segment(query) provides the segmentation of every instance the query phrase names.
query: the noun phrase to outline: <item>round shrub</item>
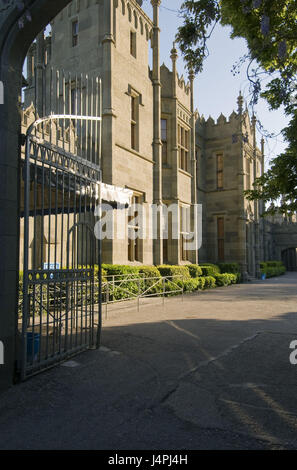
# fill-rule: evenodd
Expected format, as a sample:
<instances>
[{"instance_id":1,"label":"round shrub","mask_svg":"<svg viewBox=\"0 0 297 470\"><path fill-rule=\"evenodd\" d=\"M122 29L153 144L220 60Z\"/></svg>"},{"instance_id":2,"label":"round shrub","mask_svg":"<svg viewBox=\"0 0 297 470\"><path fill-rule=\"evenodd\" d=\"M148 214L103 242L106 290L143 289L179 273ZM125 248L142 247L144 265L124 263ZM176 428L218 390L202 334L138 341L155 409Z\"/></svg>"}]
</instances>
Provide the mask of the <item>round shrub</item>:
<instances>
[{"instance_id":1,"label":"round shrub","mask_svg":"<svg viewBox=\"0 0 297 470\"><path fill-rule=\"evenodd\" d=\"M218 274L215 276L216 280L216 285L220 287L221 286L227 286L231 284L236 282L236 275L235 275L231 273L224 273L222 274Z\"/></svg>"},{"instance_id":2,"label":"round shrub","mask_svg":"<svg viewBox=\"0 0 297 470\"><path fill-rule=\"evenodd\" d=\"M207 289L215 288L216 286L216 281L215 277L211 276L206 276L204 277L205 281L204 288Z\"/></svg>"},{"instance_id":3,"label":"round shrub","mask_svg":"<svg viewBox=\"0 0 297 470\"><path fill-rule=\"evenodd\" d=\"M175 276L180 276L180 278L186 279L190 279L190 274L188 269L187 266L167 265L162 265L157 267L160 273L163 277L170 276L170 277Z\"/></svg>"},{"instance_id":4,"label":"round shrub","mask_svg":"<svg viewBox=\"0 0 297 470\"><path fill-rule=\"evenodd\" d=\"M201 265L202 273L203 276L215 276L216 274L220 274L220 270L218 266L214 265Z\"/></svg>"},{"instance_id":5,"label":"round shrub","mask_svg":"<svg viewBox=\"0 0 297 470\"><path fill-rule=\"evenodd\" d=\"M206 281L206 277L199 277L196 279L197 283L197 290L204 290L205 288Z\"/></svg>"},{"instance_id":6,"label":"round shrub","mask_svg":"<svg viewBox=\"0 0 297 470\"><path fill-rule=\"evenodd\" d=\"M202 269L199 265L193 264L189 264L191 265L187 265L187 268L190 274L191 278L199 278L197 277L202 276Z\"/></svg>"}]
</instances>

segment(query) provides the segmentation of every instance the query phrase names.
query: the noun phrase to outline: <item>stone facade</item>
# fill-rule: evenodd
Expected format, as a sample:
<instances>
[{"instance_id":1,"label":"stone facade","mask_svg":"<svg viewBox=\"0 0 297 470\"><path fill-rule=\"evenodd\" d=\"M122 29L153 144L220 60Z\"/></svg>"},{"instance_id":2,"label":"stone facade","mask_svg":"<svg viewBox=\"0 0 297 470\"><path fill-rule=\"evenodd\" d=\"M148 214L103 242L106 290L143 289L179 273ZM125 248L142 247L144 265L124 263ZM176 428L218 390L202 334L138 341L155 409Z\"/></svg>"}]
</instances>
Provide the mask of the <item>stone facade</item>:
<instances>
[{"instance_id":1,"label":"stone facade","mask_svg":"<svg viewBox=\"0 0 297 470\"><path fill-rule=\"evenodd\" d=\"M41 33L30 49L28 55L28 87L25 93L25 107L35 103L39 116L46 112L39 91L42 85L40 69L45 68L48 75L52 68L56 70L63 69L73 74L79 72L101 77L103 86L103 123L102 156L103 182L128 188L134 191L136 200L147 206L164 203L169 206L174 203L190 211L196 201L195 181L196 171L193 161L195 157L195 142L193 102L193 76L188 85L176 72L176 50L172 50L173 73L159 64L159 28L158 24L159 2L153 0L154 16L153 22L141 9L140 2L135 0L113 2L109 0L73 2L58 15L52 23L52 35L45 39ZM159 264L163 262L174 263L197 261L197 252L182 253L179 240L162 241L162 216L158 213L157 230L157 240L152 240L148 237L138 243L137 252L131 255L128 239L107 241L103 244L103 261L110 263L127 263ZM180 166L179 131L184 141L183 169ZM152 47L153 67L149 68L149 52ZM128 232L127 223L123 229ZM162 128L166 122L166 129ZM164 150L166 144L166 157Z\"/></svg>"},{"instance_id":2,"label":"stone facade","mask_svg":"<svg viewBox=\"0 0 297 470\"><path fill-rule=\"evenodd\" d=\"M178 205L178 231L182 236L194 230L194 208L197 203L203 206L203 242L200 250L186 251L181 241L176 239L169 232L169 239L162 239L162 214L157 215L157 240L151 240L147 237L132 248L127 239L104 242L103 261L108 263L179 264L193 262L239 262L244 275L259 276L259 262L269 256L266 247L271 236L261 217L263 206L261 202L249 203L243 194L264 171L264 142L259 150L256 141L256 122L243 107L243 97L238 97L238 109L227 120L222 114L216 122L210 117L207 121L194 110L193 73L186 80L177 73L177 52L174 45L171 53L172 69L160 64L159 0L152 0L154 14L151 20L141 8L142 1L133 0L74 0L53 20L51 36L45 38L42 32L28 52L27 88L25 94L25 105L30 106L32 101L41 115L44 109L40 91L42 85L41 70L62 69L74 74L79 72L101 77L103 85L103 123L102 160L103 182L132 189L136 200L148 207L152 204ZM150 49L152 49L152 70L149 65ZM128 234L128 225L126 221L123 230Z\"/></svg>"}]
</instances>

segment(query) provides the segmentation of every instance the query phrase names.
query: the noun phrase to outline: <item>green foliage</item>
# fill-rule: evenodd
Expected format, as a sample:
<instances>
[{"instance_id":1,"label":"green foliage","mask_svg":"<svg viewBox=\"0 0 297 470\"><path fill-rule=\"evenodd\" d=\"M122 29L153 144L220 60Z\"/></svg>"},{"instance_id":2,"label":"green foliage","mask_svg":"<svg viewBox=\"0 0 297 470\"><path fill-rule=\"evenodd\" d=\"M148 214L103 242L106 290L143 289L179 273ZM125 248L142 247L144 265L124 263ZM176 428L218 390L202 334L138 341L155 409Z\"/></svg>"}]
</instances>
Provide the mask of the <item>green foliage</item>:
<instances>
[{"instance_id":1,"label":"green foliage","mask_svg":"<svg viewBox=\"0 0 297 470\"><path fill-rule=\"evenodd\" d=\"M166 296L177 295L183 292L188 293L200 290L210 289L216 287L216 280L218 285L227 285L235 281L237 274L220 274L220 269L217 265L209 264L201 267L197 265L173 266L142 266L110 265L104 264L102 267L102 278L103 284L102 297L104 302L108 299L111 301L134 298L140 293L144 293L148 295L155 295L162 294L165 287ZM280 269L279 262L271 262L264 266L269 275L273 273L273 270ZM23 273L20 271L19 282L19 312L21 312L23 281ZM55 299L54 290L47 292L47 286L44 284L44 294L49 296L49 305L55 305ZM77 299L78 305L91 301L91 298L87 296L81 296L78 288ZM99 277L99 268L96 264L94 267L94 277L96 285ZM66 299L66 283L59 283L59 287ZM224 264L224 270L232 269L235 271L236 264ZM95 288L94 298L96 303L99 301L99 290ZM173 277L173 279L162 280L162 277ZM62 309L66 306L62 304Z\"/></svg>"},{"instance_id":2,"label":"green foliage","mask_svg":"<svg viewBox=\"0 0 297 470\"><path fill-rule=\"evenodd\" d=\"M99 267L100 266L96 265L94 267L94 277L97 281L99 278ZM104 282L106 282L107 271L103 268L101 268L101 274L103 283Z\"/></svg>"},{"instance_id":3,"label":"green foliage","mask_svg":"<svg viewBox=\"0 0 297 470\"><path fill-rule=\"evenodd\" d=\"M162 265L157 267L159 271L162 276L180 276L185 279L190 278L190 274L188 269L187 266L179 266L173 265L175 266L169 265Z\"/></svg>"},{"instance_id":4,"label":"green foliage","mask_svg":"<svg viewBox=\"0 0 297 470\"><path fill-rule=\"evenodd\" d=\"M176 281L176 283L179 287L183 288L183 291L186 292L192 292L198 289L198 284L197 279L191 278L189 279L180 280Z\"/></svg>"},{"instance_id":5,"label":"green foliage","mask_svg":"<svg viewBox=\"0 0 297 470\"><path fill-rule=\"evenodd\" d=\"M133 274L138 275L139 269L138 267L126 265L119 265L103 264L102 267L106 272L108 276L118 276L131 275Z\"/></svg>"},{"instance_id":6,"label":"green foliage","mask_svg":"<svg viewBox=\"0 0 297 470\"><path fill-rule=\"evenodd\" d=\"M197 277L199 278L195 279L197 283L197 290L204 290L206 287L206 277Z\"/></svg>"},{"instance_id":7,"label":"green foliage","mask_svg":"<svg viewBox=\"0 0 297 470\"><path fill-rule=\"evenodd\" d=\"M203 276L215 276L215 275L220 273L220 268L217 266L212 264L206 265L202 264L204 265L201 265L202 273Z\"/></svg>"},{"instance_id":8,"label":"green foliage","mask_svg":"<svg viewBox=\"0 0 297 470\"><path fill-rule=\"evenodd\" d=\"M143 287L144 291L147 291L147 294L150 295L159 293L163 292L163 286L162 282L158 282L158 279L161 279L161 275L157 267L155 266L141 266L139 269L139 274L146 278L143 282Z\"/></svg>"},{"instance_id":9,"label":"green foliage","mask_svg":"<svg viewBox=\"0 0 297 470\"><path fill-rule=\"evenodd\" d=\"M285 274L286 270L286 269L282 262L278 261L268 261L266 262L261 262L260 264L261 274L266 274L266 277L269 278L279 276Z\"/></svg>"},{"instance_id":10,"label":"green foliage","mask_svg":"<svg viewBox=\"0 0 297 470\"><path fill-rule=\"evenodd\" d=\"M189 271L191 278L199 278L197 277L202 276L202 270L200 266L195 264L190 264L192 265L187 265L187 268Z\"/></svg>"},{"instance_id":11,"label":"green foliage","mask_svg":"<svg viewBox=\"0 0 297 470\"><path fill-rule=\"evenodd\" d=\"M232 273L224 273L222 274L216 274L215 278L216 280L216 285L220 287L221 286L227 286L231 284L236 284L237 280L237 275Z\"/></svg>"},{"instance_id":12,"label":"green foliage","mask_svg":"<svg viewBox=\"0 0 297 470\"><path fill-rule=\"evenodd\" d=\"M222 274L227 273L231 273L235 275L236 279L236 283L240 283L242 278L240 269L240 265L237 263L219 263L218 265Z\"/></svg>"},{"instance_id":13,"label":"green foliage","mask_svg":"<svg viewBox=\"0 0 297 470\"><path fill-rule=\"evenodd\" d=\"M216 286L216 280L214 276L205 276L204 278L205 282L204 284L204 288L207 289L215 288Z\"/></svg>"},{"instance_id":14,"label":"green foliage","mask_svg":"<svg viewBox=\"0 0 297 470\"><path fill-rule=\"evenodd\" d=\"M203 64L208 54L207 43L215 26L219 22L224 26L231 26L231 38L237 37L245 39L248 47L248 54L239 60L233 68L233 74L238 73L240 67L246 63L247 73L252 91L252 106L256 105L260 96L266 99L271 109L278 109L283 107L285 114L291 118L289 125L282 131L284 139L288 142L288 148L283 153L272 160L270 169L254 182L254 188L244 193L251 200L259 199L267 203L265 214L274 214L278 211L290 215L297 210L297 64L297 0L189 0L184 2L181 9L184 17L184 23L179 29L177 37L181 50L190 68L197 73L203 69Z\"/></svg>"},{"instance_id":15,"label":"green foliage","mask_svg":"<svg viewBox=\"0 0 297 470\"><path fill-rule=\"evenodd\" d=\"M240 273L240 265L237 263L219 263L218 266L220 268L220 272L223 273L233 273L235 274Z\"/></svg>"}]
</instances>

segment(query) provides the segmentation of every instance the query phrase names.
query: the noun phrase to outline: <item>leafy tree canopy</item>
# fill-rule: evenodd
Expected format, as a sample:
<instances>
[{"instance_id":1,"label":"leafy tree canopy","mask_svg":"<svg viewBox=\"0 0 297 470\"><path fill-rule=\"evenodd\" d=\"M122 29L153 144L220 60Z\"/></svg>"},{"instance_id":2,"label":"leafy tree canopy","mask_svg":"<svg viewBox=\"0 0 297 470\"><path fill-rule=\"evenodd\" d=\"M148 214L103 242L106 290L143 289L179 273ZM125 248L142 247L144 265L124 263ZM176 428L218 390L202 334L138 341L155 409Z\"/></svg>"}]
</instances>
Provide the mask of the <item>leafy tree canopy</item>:
<instances>
[{"instance_id":1,"label":"leafy tree canopy","mask_svg":"<svg viewBox=\"0 0 297 470\"><path fill-rule=\"evenodd\" d=\"M202 72L204 60L208 56L207 41L210 37L216 24L220 23L224 26L231 26L231 38L237 37L246 39L249 54L239 60L233 71L236 73L237 68L246 63L247 73L252 89L252 105L256 105L260 96L267 100L271 109L277 109L283 106L286 114L291 118L289 125L282 132L288 144L287 150L272 161L270 169L260 178L256 182L253 190L246 193L249 199L263 199L267 204L267 213L273 213L277 210L287 213L297 210L297 56L297 0L188 0L183 3L182 8L184 20L183 24L179 29L177 37L181 50L189 66L197 73Z\"/></svg>"}]
</instances>

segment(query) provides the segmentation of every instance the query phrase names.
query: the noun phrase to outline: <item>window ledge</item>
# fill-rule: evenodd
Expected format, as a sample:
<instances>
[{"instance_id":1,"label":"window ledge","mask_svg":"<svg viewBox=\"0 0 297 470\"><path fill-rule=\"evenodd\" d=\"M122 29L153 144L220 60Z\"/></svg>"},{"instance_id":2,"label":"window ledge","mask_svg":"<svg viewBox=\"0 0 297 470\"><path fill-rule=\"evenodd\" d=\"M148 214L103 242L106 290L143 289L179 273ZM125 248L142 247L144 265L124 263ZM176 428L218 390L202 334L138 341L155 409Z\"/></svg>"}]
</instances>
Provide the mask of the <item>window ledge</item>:
<instances>
[{"instance_id":1,"label":"window ledge","mask_svg":"<svg viewBox=\"0 0 297 470\"><path fill-rule=\"evenodd\" d=\"M185 175L185 176L189 176L188 177L192 178L192 175L188 172L180 168L179 167L179 172Z\"/></svg>"}]
</instances>

